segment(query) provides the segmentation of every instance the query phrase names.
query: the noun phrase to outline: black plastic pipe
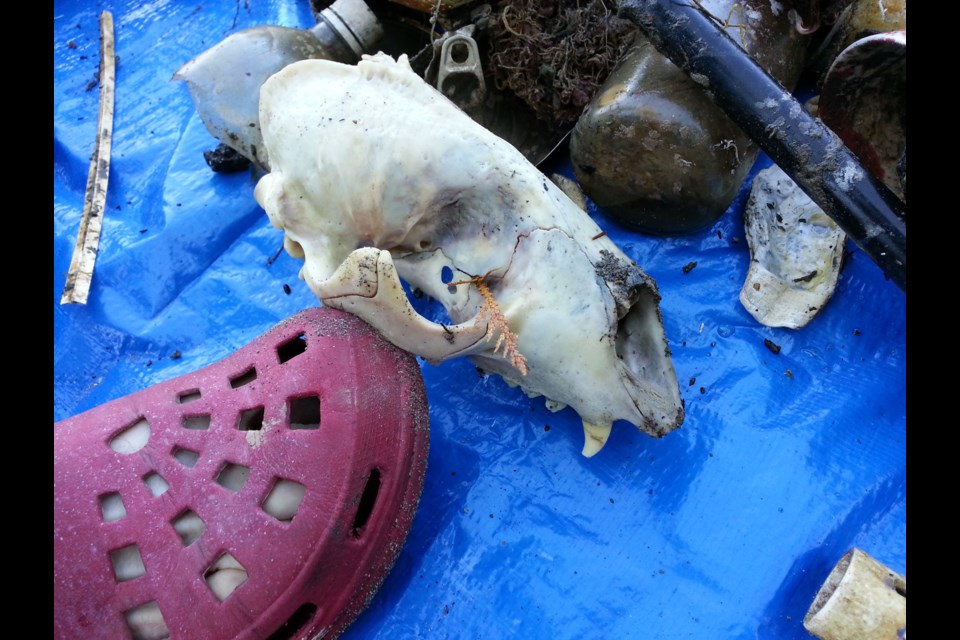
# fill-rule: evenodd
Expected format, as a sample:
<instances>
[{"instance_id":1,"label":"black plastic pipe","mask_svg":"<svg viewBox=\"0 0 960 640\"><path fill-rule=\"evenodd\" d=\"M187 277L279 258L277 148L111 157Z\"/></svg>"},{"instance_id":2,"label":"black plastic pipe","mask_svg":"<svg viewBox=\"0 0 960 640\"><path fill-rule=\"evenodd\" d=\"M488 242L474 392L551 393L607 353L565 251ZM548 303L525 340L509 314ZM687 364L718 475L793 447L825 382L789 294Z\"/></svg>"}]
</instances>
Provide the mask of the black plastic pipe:
<instances>
[{"instance_id":1,"label":"black plastic pipe","mask_svg":"<svg viewBox=\"0 0 960 640\"><path fill-rule=\"evenodd\" d=\"M862 166L859 160L828 127L805 111L801 104L730 37L719 23L691 0L620 0L619 15L636 23L659 51L703 87L714 102L869 256L890 280L906 292L906 247L905 204L885 185Z\"/></svg>"}]
</instances>

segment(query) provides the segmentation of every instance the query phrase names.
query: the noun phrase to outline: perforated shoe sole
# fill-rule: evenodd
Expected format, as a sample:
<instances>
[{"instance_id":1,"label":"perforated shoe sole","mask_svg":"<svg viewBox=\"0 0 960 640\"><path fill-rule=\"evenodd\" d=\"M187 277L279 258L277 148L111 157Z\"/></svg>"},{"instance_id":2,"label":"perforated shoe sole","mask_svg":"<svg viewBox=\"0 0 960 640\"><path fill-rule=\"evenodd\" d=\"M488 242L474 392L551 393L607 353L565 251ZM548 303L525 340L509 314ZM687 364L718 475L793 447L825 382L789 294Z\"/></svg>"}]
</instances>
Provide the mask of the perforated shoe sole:
<instances>
[{"instance_id":1,"label":"perforated shoe sole","mask_svg":"<svg viewBox=\"0 0 960 640\"><path fill-rule=\"evenodd\" d=\"M55 638L158 640L165 638L197 640L337 637L367 605L393 565L409 532L423 485L428 450L429 420L423 381L415 358L390 344L357 317L331 309L315 308L295 315L220 362L103 405L54 425Z\"/></svg>"}]
</instances>

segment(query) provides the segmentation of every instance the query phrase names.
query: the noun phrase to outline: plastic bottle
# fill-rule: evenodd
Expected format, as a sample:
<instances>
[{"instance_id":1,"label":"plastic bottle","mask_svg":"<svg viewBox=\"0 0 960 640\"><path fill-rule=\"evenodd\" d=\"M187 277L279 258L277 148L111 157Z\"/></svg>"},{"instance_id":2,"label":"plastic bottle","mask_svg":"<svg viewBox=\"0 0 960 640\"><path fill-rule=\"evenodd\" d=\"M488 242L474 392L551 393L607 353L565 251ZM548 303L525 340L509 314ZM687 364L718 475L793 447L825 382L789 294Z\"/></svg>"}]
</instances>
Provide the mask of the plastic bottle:
<instances>
[{"instance_id":1,"label":"plastic bottle","mask_svg":"<svg viewBox=\"0 0 960 640\"><path fill-rule=\"evenodd\" d=\"M258 106L260 86L272 75L291 63L305 59L324 59L353 64L359 61L362 54L370 52L383 33L380 23L363 0L338 0L317 15L318 23L312 29L299 29L276 26L259 26L237 32L201 54L180 68L172 78L186 82L195 106L204 124L213 136L263 168L270 169L260 131Z\"/></svg>"}]
</instances>

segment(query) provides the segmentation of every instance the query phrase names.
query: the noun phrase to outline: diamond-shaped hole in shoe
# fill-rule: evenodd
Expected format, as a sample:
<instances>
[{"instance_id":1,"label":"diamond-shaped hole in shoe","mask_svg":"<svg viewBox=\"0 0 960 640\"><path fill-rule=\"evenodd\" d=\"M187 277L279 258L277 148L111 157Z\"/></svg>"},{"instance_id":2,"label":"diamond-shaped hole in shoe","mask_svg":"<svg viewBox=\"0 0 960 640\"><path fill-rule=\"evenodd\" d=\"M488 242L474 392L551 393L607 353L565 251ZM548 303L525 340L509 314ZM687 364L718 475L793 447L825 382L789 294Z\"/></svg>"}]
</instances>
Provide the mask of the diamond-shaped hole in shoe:
<instances>
[{"instance_id":1,"label":"diamond-shaped hole in shoe","mask_svg":"<svg viewBox=\"0 0 960 640\"><path fill-rule=\"evenodd\" d=\"M185 404L201 399L201 392L197 389L191 389L186 391L185 391L178 394L177 399L178 404Z\"/></svg>"},{"instance_id":2,"label":"diamond-shaped hole in shoe","mask_svg":"<svg viewBox=\"0 0 960 640\"><path fill-rule=\"evenodd\" d=\"M238 415L237 428L240 431L258 431L262 429L263 425L264 410L263 406L253 408L244 410Z\"/></svg>"},{"instance_id":3,"label":"diamond-shaped hole in shoe","mask_svg":"<svg viewBox=\"0 0 960 640\"><path fill-rule=\"evenodd\" d=\"M300 355L306 351L307 345L306 337L304 333L300 333L295 337L277 347L277 352L280 364L284 363Z\"/></svg>"},{"instance_id":4,"label":"diamond-shaped hole in shoe","mask_svg":"<svg viewBox=\"0 0 960 640\"><path fill-rule=\"evenodd\" d=\"M203 414L199 415L195 415L183 416L181 420L181 424L183 428L193 430L206 430L210 428L211 420L211 416L208 414Z\"/></svg>"},{"instance_id":5,"label":"diamond-shaped hole in shoe","mask_svg":"<svg viewBox=\"0 0 960 640\"><path fill-rule=\"evenodd\" d=\"M155 472L150 472L143 477L144 482L154 497L158 497L164 494L169 489L169 485L159 473Z\"/></svg>"},{"instance_id":6,"label":"diamond-shaped hole in shoe","mask_svg":"<svg viewBox=\"0 0 960 640\"><path fill-rule=\"evenodd\" d=\"M199 453L195 451L180 447L175 447L172 452L173 457L180 463L189 468L193 468L196 464L199 458Z\"/></svg>"},{"instance_id":7,"label":"diamond-shaped hole in shoe","mask_svg":"<svg viewBox=\"0 0 960 640\"><path fill-rule=\"evenodd\" d=\"M121 497L119 493L114 492L100 496L99 500L102 516L104 522L111 522L119 520L126 516L126 510Z\"/></svg>"},{"instance_id":8,"label":"diamond-shaped hole in shoe","mask_svg":"<svg viewBox=\"0 0 960 640\"><path fill-rule=\"evenodd\" d=\"M225 601L241 585L248 579L248 573L238 560L226 551L204 572L204 579L211 590L220 601Z\"/></svg>"},{"instance_id":9,"label":"diamond-shaped hole in shoe","mask_svg":"<svg viewBox=\"0 0 960 640\"><path fill-rule=\"evenodd\" d=\"M185 547L190 545L198 540L203 534L205 530L205 524L202 520L196 513L189 509L186 509L171 521L171 524L180 537L182 542Z\"/></svg>"},{"instance_id":10,"label":"diamond-shaped hole in shoe","mask_svg":"<svg viewBox=\"0 0 960 640\"><path fill-rule=\"evenodd\" d=\"M305 603L298 608L284 624L270 635L266 640L290 640L312 620L317 611L318 607L311 603Z\"/></svg>"},{"instance_id":11,"label":"diamond-shaped hole in shoe","mask_svg":"<svg viewBox=\"0 0 960 640\"><path fill-rule=\"evenodd\" d=\"M131 640L163 640L170 637L170 633L156 601L151 601L124 612L125 621L131 632Z\"/></svg>"},{"instance_id":12,"label":"diamond-shaped hole in shoe","mask_svg":"<svg viewBox=\"0 0 960 640\"><path fill-rule=\"evenodd\" d=\"M321 414L320 396L314 395L289 399L289 428L295 430L314 430L320 428Z\"/></svg>"},{"instance_id":13,"label":"diamond-shaped hole in shoe","mask_svg":"<svg viewBox=\"0 0 960 640\"><path fill-rule=\"evenodd\" d=\"M257 377L257 373L255 367L250 367L250 368L239 374L229 379L231 388L238 388L254 381Z\"/></svg>"},{"instance_id":14,"label":"diamond-shaped hole in shoe","mask_svg":"<svg viewBox=\"0 0 960 640\"><path fill-rule=\"evenodd\" d=\"M237 492L243 487L250 473L250 468L245 466L229 462L225 462L221 467L216 478L216 482L227 489Z\"/></svg>"},{"instance_id":15,"label":"diamond-shaped hole in shoe","mask_svg":"<svg viewBox=\"0 0 960 640\"><path fill-rule=\"evenodd\" d=\"M150 436L150 426L148 422L145 418L141 417L112 436L109 442L110 448L120 454L130 454L135 453L143 449L146 445Z\"/></svg>"},{"instance_id":16,"label":"diamond-shaped hole in shoe","mask_svg":"<svg viewBox=\"0 0 960 640\"><path fill-rule=\"evenodd\" d=\"M123 582L143 576L146 572L139 549L136 544L133 544L114 550L110 552L110 557L117 582Z\"/></svg>"},{"instance_id":17,"label":"diamond-shaped hole in shoe","mask_svg":"<svg viewBox=\"0 0 960 640\"><path fill-rule=\"evenodd\" d=\"M261 504L263 511L282 522L291 522L297 512L305 494L305 486L297 482L281 478L277 478L271 489L264 499Z\"/></svg>"}]
</instances>

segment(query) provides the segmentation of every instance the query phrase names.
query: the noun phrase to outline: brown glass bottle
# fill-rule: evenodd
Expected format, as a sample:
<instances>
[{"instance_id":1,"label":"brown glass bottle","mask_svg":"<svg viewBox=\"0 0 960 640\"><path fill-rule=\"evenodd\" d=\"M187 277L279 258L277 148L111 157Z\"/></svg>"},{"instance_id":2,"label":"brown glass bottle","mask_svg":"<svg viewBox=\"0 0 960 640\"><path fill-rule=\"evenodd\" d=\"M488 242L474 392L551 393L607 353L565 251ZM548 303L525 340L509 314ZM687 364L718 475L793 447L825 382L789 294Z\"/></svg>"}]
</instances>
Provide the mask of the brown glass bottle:
<instances>
[{"instance_id":1,"label":"brown glass bottle","mask_svg":"<svg viewBox=\"0 0 960 640\"><path fill-rule=\"evenodd\" d=\"M758 148L712 101L707 91L661 54L643 34L638 32L636 40L592 100L571 133L570 151L574 172L586 194L606 213L627 226L649 234L661 235L689 233L702 229L717 220L729 206L756 158ZM792 89L803 67L808 38L795 30L784 8L774 14L770 3L765 0L746 2L705 2L700 3L729 28L727 32L769 72L787 88Z\"/></svg>"}]
</instances>

